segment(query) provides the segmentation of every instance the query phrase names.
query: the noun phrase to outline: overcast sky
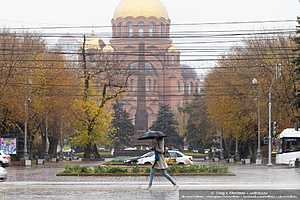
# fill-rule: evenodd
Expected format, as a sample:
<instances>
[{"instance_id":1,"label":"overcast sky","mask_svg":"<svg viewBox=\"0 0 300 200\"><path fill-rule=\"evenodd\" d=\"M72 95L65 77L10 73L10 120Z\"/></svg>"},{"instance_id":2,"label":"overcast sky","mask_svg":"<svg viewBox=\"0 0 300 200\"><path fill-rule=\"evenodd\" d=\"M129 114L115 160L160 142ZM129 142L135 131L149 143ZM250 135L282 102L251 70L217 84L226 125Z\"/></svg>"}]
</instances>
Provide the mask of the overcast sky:
<instances>
[{"instance_id":1,"label":"overcast sky","mask_svg":"<svg viewBox=\"0 0 300 200\"><path fill-rule=\"evenodd\" d=\"M25 26L48 25L109 25L115 8L120 0L31 0L2 0L1 4L0 21L0 26ZM232 21L267 20L296 19L297 15L300 15L300 4L298 0L162 0L168 11L173 23L199 22Z\"/></svg>"},{"instance_id":2,"label":"overcast sky","mask_svg":"<svg viewBox=\"0 0 300 200\"><path fill-rule=\"evenodd\" d=\"M33 0L2 0L1 4L0 21L0 27L25 27L48 26L62 26L85 25L109 26L115 9L120 0ZM168 11L170 18L173 24L190 23L216 22L245 21L286 20L296 20L297 16L300 16L300 5L299 0L162 0ZM232 26L226 25L217 25L172 27L171 31L194 30L204 31L211 30L228 30L253 29L284 28L295 29L296 22L273 24L275 23L260 24L241 24ZM109 28L105 30L101 29L92 30L101 35L105 32L110 34L111 30ZM191 65L212 66L213 63L196 63L186 62ZM91 33L92 29L84 29L82 30L75 30L87 33ZM73 32L69 29L67 30L58 30L61 32ZM174 38L174 42L183 43ZM103 39L107 43L109 38ZM204 38L205 42L210 39Z\"/></svg>"}]
</instances>

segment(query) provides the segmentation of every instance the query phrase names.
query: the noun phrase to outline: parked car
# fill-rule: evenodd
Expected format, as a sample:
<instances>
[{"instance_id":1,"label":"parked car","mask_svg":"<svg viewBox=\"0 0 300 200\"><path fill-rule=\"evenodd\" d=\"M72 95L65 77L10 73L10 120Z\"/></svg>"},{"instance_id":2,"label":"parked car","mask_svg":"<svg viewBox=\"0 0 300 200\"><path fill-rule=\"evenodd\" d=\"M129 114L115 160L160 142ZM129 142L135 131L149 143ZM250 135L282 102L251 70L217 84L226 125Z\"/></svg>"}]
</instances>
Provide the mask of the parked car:
<instances>
[{"instance_id":1,"label":"parked car","mask_svg":"<svg viewBox=\"0 0 300 200\"><path fill-rule=\"evenodd\" d=\"M10 163L11 159L10 155L3 153L5 152L1 150L0 153L0 166L4 167L8 167Z\"/></svg>"},{"instance_id":2,"label":"parked car","mask_svg":"<svg viewBox=\"0 0 300 200\"><path fill-rule=\"evenodd\" d=\"M128 164L137 164L139 159L146 158L154 156L154 152L152 151L150 152L149 152L141 156L133 157L126 160L124 162Z\"/></svg>"},{"instance_id":3,"label":"parked car","mask_svg":"<svg viewBox=\"0 0 300 200\"><path fill-rule=\"evenodd\" d=\"M188 165L193 165L192 156L187 156L181 152L177 150L168 150L166 157L166 160L168 164L173 164ZM126 160L125 163L134 163L140 165L154 164L155 156L153 151L151 152L149 152L139 157L134 157Z\"/></svg>"},{"instance_id":4,"label":"parked car","mask_svg":"<svg viewBox=\"0 0 300 200\"><path fill-rule=\"evenodd\" d=\"M7 178L7 170L5 168L1 167L0 168L0 181L5 181Z\"/></svg>"},{"instance_id":5,"label":"parked car","mask_svg":"<svg viewBox=\"0 0 300 200\"><path fill-rule=\"evenodd\" d=\"M176 164L188 165L192 165L193 163L193 158L192 156L188 156L181 152L177 150L169 150L170 158L175 158L176 160Z\"/></svg>"}]
</instances>

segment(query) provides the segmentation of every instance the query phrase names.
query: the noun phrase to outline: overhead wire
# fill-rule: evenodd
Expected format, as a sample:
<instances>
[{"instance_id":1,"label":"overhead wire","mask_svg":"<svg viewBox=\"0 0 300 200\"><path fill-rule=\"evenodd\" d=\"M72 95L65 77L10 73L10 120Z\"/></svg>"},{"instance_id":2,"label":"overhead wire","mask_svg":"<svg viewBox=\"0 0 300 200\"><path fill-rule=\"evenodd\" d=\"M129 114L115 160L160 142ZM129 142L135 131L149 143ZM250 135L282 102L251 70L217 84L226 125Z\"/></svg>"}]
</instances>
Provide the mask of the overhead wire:
<instances>
[{"instance_id":1,"label":"overhead wire","mask_svg":"<svg viewBox=\"0 0 300 200\"><path fill-rule=\"evenodd\" d=\"M213 25L224 25L243 24L257 24L276 23L289 23L293 22L295 23L298 21L295 19L287 19L285 20L263 20L243 21L235 21L227 22L229 21L217 22L210 22L190 23L175 23L169 25L171 26L194 26ZM99 25L94 26L88 25L81 25L77 26L48 26L28 27L9 27L9 29L18 30L43 30L48 29L46 30L55 29L88 29L111 28L114 26L102 25L103 26Z\"/></svg>"}]
</instances>

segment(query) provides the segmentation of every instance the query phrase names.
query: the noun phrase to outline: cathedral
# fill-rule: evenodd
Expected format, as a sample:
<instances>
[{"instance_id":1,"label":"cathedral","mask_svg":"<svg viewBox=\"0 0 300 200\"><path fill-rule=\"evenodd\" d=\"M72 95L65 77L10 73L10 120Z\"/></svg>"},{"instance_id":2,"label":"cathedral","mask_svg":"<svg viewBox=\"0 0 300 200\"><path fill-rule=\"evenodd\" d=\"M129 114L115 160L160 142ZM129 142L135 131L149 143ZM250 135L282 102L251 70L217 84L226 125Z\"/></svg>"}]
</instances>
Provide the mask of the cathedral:
<instances>
[{"instance_id":1,"label":"cathedral","mask_svg":"<svg viewBox=\"0 0 300 200\"><path fill-rule=\"evenodd\" d=\"M125 108L136 127L137 132L143 132L149 129L156 119L161 104L168 105L175 111L186 102L192 100L191 96L200 92L200 81L195 70L187 65L181 64L180 57L180 52L175 46L170 35L170 30L171 22L166 9L160 0L122 0L115 10L112 21L112 38L109 44L104 45L103 41L97 41L95 46L95 38L87 42L88 48L98 48L105 54L111 54L118 57L118 60L122 60L123 64L131 70L135 72L130 78L128 82L128 91L122 100Z\"/></svg>"}]
</instances>

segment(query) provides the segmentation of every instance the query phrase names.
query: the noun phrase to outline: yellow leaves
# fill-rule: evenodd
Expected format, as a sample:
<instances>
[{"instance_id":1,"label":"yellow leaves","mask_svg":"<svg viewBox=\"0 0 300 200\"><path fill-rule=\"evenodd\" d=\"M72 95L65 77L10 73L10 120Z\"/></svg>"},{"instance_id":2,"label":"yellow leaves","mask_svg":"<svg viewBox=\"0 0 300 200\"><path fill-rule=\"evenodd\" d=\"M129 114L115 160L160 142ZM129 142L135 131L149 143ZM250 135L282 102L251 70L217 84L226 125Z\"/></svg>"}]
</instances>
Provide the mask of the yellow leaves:
<instances>
[{"instance_id":1,"label":"yellow leaves","mask_svg":"<svg viewBox=\"0 0 300 200\"><path fill-rule=\"evenodd\" d=\"M99 107L96 101L92 100L85 101L81 100L76 100L74 103L73 108L75 111L76 118L73 124L76 132L72 140L73 143L78 145L99 144L106 144L110 143L108 135L111 127L112 118L112 114L104 108Z\"/></svg>"},{"instance_id":2,"label":"yellow leaves","mask_svg":"<svg viewBox=\"0 0 300 200\"><path fill-rule=\"evenodd\" d=\"M261 114L261 131L268 130L267 124L268 118L268 91L273 78L273 111L272 109L273 118L283 127L288 127L292 126L293 112L291 105L291 101L293 94L293 85L294 81L292 76L294 67L290 60L286 59L294 52L286 49L293 46L289 38L277 37L273 38L259 38L247 40L244 47L233 48L227 57L226 55L218 61L217 67L209 74L205 83L206 89L206 95L205 99L210 120L214 123L216 127L224 131L225 136L232 135L239 137L241 139L251 137L251 133L255 135L257 123L257 98L258 98ZM276 72L276 65L282 64L282 78L278 80L274 79ZM251 85L253 78L258 79L258 86Z\"/></svg>"}]
</instances>

